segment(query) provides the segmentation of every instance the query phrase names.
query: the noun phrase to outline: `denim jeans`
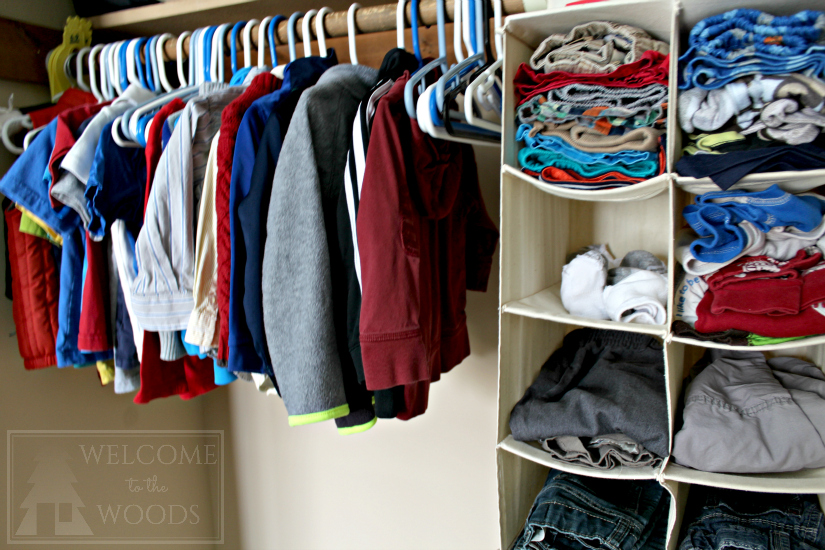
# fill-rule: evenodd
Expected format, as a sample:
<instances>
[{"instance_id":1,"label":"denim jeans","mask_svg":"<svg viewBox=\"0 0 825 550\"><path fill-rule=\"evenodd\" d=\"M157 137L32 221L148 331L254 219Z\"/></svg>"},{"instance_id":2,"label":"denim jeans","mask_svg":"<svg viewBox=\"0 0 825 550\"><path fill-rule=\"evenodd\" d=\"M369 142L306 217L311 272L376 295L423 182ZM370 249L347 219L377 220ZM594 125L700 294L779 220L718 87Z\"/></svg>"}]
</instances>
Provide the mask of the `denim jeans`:
<instances>
[{"instance_id":1,"label":"denim jeans","mask_svg":"<svg viewBox=\"0 0 825 550\"><path fill-rule=\"evenodd\" d=\"M522 532L516 541L513 550L579 550L583 548L627 550L663 550L665 546L670 497L660 484L653 480L633 481L592 478L551 470L543 488L537 497Z\"/></svg>"},{"instance_id":2,"label":"denim jeans","mask_svg":"<svg viewBox=\"0 0 825 550\"><path fill-rule=\"evenodd\" d=\"M686 513L684 534L678 550L716 550L720 548L746 548L750 550L820 550L825 547L825 520L815 495L798 495L768 494L708 488L695 486L691 489L689 507Z\"/></svg>"},{"instance_id":3,"label":"denim jeans","mask_svg":"<svg viewBox=\"0 0 825 550\"><path fill-rule=\"evenodd\" d=\"M709 262L725 262L736 257L748 243L747 234L737 225L743 221L751 221L761 232L768 232L772 227L783 226L792 226L804 231L810 231L821 223L825 209L825 202L814 196L794 196L782 190L775 184L765 190L751 193L736 191L725 191L708 193L695 197L696 204L686 206L683 211L684 218L699 236L690 246L691 253L699 260Z\"/></svg>"}]
</instances>

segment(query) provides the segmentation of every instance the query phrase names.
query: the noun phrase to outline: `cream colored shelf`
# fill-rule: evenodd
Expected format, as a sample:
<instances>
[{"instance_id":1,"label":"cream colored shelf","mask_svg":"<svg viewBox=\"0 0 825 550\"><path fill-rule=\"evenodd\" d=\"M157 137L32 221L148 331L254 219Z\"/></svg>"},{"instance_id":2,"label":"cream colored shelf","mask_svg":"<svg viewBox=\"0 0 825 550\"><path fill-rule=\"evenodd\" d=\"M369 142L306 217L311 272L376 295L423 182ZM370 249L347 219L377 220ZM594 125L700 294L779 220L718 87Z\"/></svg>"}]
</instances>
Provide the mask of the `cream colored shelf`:
<instances>
[{"instance_id":1,"label":"cream colored shelf","mask_svg":"<svg viewBox=\"0 0 825 550\"><path fill-rule=\"evenodd\" d=\"M779 172L752 174L747 176L728 189L730 190L761 191L775 184L785 191L792 193L803 193L820 186L825 182L825 169L796 172ZM675 179L677 186L691 194L701 194L721 190L710 178L693 178L676 175Z\"/></svg>"},{"instance_id":2,"label":"cream colored shelf","mask_svg":"<svg viewBox=\"0 0 825 550\"><path fill-rule=\"evenodd\" d=\"M736 350L755 351L768 352L766 351L789 350L802 347L816 346L825 344L825 335L819 335L797 340L776 344L760 346L735 346L712 342L701 341L686 337L672 336L671 341L699 347L721 349Z\"/></svg>"},{"instance_id":3,"label":"cream colored shelf","mask_svg":"<svg viewBox=\"0 0 825 550\"><path fill-rule=\"evenodd\" d=\"M648 199L656 196L668 189L669 176L664 174L637 184L614 189L588 191L590 190L574 190L543 182L537 178L533 177L510 165L504 165L502 169L504 173L510 174L528 183L545 192L562 198L585 201L632 201Z\"/></svg>"},{"instance_id":4,"label":"cream colored shelf","mask_svg":"<svg viewBox=\"0 0 825 550\"><path fill-rule=\"evenodd\" d=\"M663 479L685 483L740 490L779 493L795 493L818 494L825 493L825 469L802 470L797 472L766 474L726 474L705 472L681 466L670 462L665 468L663 474Z\"/></svg>"},{"instance_id":5,"label":"cream colored shelf","mask_svg":"<svg viewBox=\"0 0 825 550\"><path fill-rule=\"evenodd\" d=\"M663 338L668 334L668 327L664 325L650 325L635 323L625 323L606 320L600 320L577 316L569 314L563 305L560 295L561 282L528 297L517 301L507 303L502 306L502 312L517 315L556 322L571 325L575 325L610 330L617 330L654 335Z\"/></svg>"},{"instance_id":6,"label":"cream colored shelf","mask_svg":"<svg viewBox=\"0 0 825 550\"><path fill-rule=\"evenodd\" d=\"M518 456L549 468L584 476L611 479L642 480L649 480L656 479L660 468L645 467L635 468L622 467L608 470L594 468L583 465L579 465L554 459L551 455L542 449L529 443L517 441L510 435L498 444L499 448Z\"/></svg>"}]
</instances>

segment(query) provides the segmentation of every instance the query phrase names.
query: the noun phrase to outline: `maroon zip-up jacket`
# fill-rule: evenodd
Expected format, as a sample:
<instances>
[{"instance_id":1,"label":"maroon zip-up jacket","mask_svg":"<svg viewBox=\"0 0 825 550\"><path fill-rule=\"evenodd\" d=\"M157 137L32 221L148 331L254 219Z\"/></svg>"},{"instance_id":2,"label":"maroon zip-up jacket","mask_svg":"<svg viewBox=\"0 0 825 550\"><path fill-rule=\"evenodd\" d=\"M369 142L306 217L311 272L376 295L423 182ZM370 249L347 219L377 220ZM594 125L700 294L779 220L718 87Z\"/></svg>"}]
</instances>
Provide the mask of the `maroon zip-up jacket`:
<instances>
[{"instance_id":1,"label":"maroon zip-up jacket","mask_svg":"<svg viewBox=\"0 0 825 550\"><path fill-rule=\"evenodd\" d=\"M372 128L357 219L357 229L361 266L363 295L360 322L360 338L367 389L375 390L404 385L406 410L397 416L402 419L411 418L426 411L429 384L461 362L470 353L465 311L467 289L485 291L499 232L487 213L480 191L473 151L471 146L430 138L406 114L403 97L409 74L405 73L378 104Z\"/></svg>"}]
</instances>

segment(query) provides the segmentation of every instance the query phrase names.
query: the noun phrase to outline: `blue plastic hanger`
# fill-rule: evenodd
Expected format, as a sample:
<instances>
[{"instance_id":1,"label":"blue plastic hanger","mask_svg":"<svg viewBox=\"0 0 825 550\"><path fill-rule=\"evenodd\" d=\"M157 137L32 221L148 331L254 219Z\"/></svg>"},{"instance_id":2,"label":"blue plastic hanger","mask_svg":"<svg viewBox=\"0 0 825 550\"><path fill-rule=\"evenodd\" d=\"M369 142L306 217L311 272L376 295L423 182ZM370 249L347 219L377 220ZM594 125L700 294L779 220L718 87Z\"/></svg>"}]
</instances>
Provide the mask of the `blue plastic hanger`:
<instances>
[{"instance_id":1,"label":"blue plastic hanger","mask_svg":"<svg viewBox=\"0 0 825 550\"><path fill-rule=\"evenodd\" d=\"M136 46L134 52L135 63L137 76L142 87L154 91L147 83L145 67L143 62L141 59L141 52L148 40L146 37L139 38ZM146 53L148 57L148 50Z\"/></svg>"},{"instance_id":2,"label":"blue plastic hanger","mask_svg":"<svg viewBox=\"0 0 825 550\"><path fill-rule=\"evenodd\" d=\"M475 0L475 9L470 10L470 27L471 39L474 46L474 54L451 68L438 80L434 94L439 113L443 108L445 91L449 82L451 88L457 85L457 80L459 76L467 72L484 63L485 56L482 35L478 29L483 29L482 25L488 23L483 21L481 0Z\"/></svg>"},{"instance_id":3,"label":"blue plastic hanger","mask_svg":"<svg viewBox=\"0 0 825 550\"><path fill-rule=\"evenodd\" d=\"M214 26L212 27L208 27L204 33L202 38L203 46L203 53L201 61L203 67L204 77L204 81L209 82L213 81L213 77L211 69L212 61L212 39L218 27Z\"/></svg>"},{"instance_id":4,"label":"blue plastic hanger","mask_svg":"<svg viewBox=\"0 0 825 550\"><path fill-rule=\"evenodd\" d=\"M295 32L295 27L297 20L305 14L302 12L294 12L290 17L288 21L288 44L290 61L294 61L297 57L296 39Z\"/></svg>"},{"instance_id":5,"label":"blue plastic hanger","mask_svg":"<svg viewBox=\"0 0 825 550\"><path fill-rule=\"evenodd\" d=\"M256 19L250 19L245 25L243 31L244 66L244 67L235 73L230 81L230 85L242 85L247 75L252 69L251 38L251 28L260 22Z\"/></svg>"},{"instance_id":6,"label":"blue plastic hanger","mask_svg":"<svg viewBox=\"0 0 825 550\"><path fill-rule=\"evenodd\" d=\"M416 105L415 88L420 83L424 83L424 79L439 67L443 70L447 68L444 0L437 0L437 14L438 36L439 57L425 66L414 74L408 81L405 86L404 97L405 108L409 117L415 119L416 117ZM417 0L412 0L411 4L413 45L416 52L416 56L420 59L420 47L418 41L418 21L417 16L418 4Z\"/></svg>"},{"instance_id":7,"label":"blue plastic hanger","mask_svg":"<svg viewBox=\"0 0 825 550\"><path fill-rule=\"evenodd\" d=\"M233 75L238 71L237 52L237 37L239 30L247 23L244 21L240 21L235 24L232 28L230 35L230 50L231 70Z\"/></svg>"},{"instance_id":8,"label":"blue plastic hanger","mask_svg":"<svg viewBox=\"0 0 825 550\"><path fill-rule=\"evenodd\" d=\"M273 68L277 66L276 35L277 26L280 22L288 20L285 16L278 14L269 23L267 31L272 65Z\"/></svg>"},{"instance_id":9,"label":"blue plastic hanger","mask_svg":"<svg viewBox=\"0 0 825 550\"><path fill-rule=\"evenodd\" d=\"M213 36L212 44L211 72L213 80L221 83L225 82L225 56L224 52L225 44L225 37L230 25L225 23L218 26Z\"/></svg>"},{"instance_id":10,"label":"blue plastic hanger","mask_svg":"<svg viewBox=\"0 0 825 550\"><path fill-rule=\"evenodd\" d=\"M199 38L202 32L202 29L196 29L192 34L189 41L188 76L188 82L190 86L194 85L196 86L200 84L197 76L196 64L198 61L198 55L199 51L198 44Z\"/></svg>"}]
</instances>

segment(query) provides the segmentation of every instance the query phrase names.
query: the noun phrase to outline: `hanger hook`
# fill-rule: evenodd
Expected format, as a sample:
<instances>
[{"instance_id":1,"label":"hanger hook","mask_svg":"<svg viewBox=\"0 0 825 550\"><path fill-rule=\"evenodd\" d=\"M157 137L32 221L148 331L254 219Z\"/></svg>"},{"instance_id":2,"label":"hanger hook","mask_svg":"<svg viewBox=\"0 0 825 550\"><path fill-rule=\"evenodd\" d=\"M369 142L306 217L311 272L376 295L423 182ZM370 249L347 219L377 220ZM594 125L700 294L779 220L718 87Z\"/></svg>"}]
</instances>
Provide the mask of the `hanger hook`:
<instances>
[{"instance_id":1,"label":"hanger hook","mask_svg":"<svg viewBox=\"0 0 825 550\"><path fill-rule=\"evenodd\" d=\"M98 83L95 56L99 54L104 47L103 45L99 44L91 48L88 59L88 63L90 76L89 80L90 82L91 91L98 101L99 102L103 101L104 97L99 88Z\"/></svg>"},{"instance_id":2,"label":"hanger hook","mask_svg":"<svg viewBox=\"0 0 825 550\"><path fill-rule=\"evenodd\" d=\"M324 24L324 18L328 13L332 13L332 9L328 7L322 7L318 12L315 19L316 35L319 47L319 55L323 57L327 57L328 53L326 45L326 38Z\"/></svg>"},{"instance_id":3,"label":"hanger hook","mask_svg":"<svg viewBox=\"0 0 825 550\"><path fill-rule=\"evenodd\" d=\"M244 21L240 21L235 24L232 29L230 35L230 50L231 70L233 75L237 72L238 68L237 57L237 35L241 28L245 26L246 22Z\"/></svg>"},{"instance_id":4,"label":"hanger hook","mask_svg":"<svg viewBox=\"0 0 825 550\"><path fill-rule=\"evenodd\" d=\"M311 45L311 39L312 35L310 22L312 17L318 13L317 9L311 9L305 13L302 23L302 37L304 53L304 57L308 57L312 56Z\"/></svg>"},{"instance_id":5,"label":"hanger hook","mask_svg":"<svg viewBox=\"0 0 825 550\"><path fill-rule=\"evenodd\" d=\"M457 62L462 62L465 58L462 46L462 19L463 7L462 9L463 1L461 0L455 0L454 4L453 25L453 46L454 52Z\"/></svg>"},{"instance_id":6,"label":"hanger hook","mask_svg":"<svg viewBox=\"0 0 825 550\"><path fill-rule=\"evenodd\" d=\"M164 46L165 42L174 37L169 33L164 33L158 37L155 46L155 55L159 71L159 78L160 82L158 87L162 86L165 91L168 92L172 91L173 87L169 82L166 73L164 58Z\"/></svg>"},{"instance_id":7,"label":"hanger hook","mask_svg":"<svg viewBox=\"0 0 825 550\"><path fill-rule=\"evenodd\" d=\"M350 58L351 64L358 65L358 62L356 49L355 38L357 31L355 19L356 17L356 11L361 8L361 5L357 3L353 3L349 8L347 14L348 37Z\"/></svg>"},{"instance_id":8,"label":"hanger hook","mask_svg":"<svg viewBox=\"0 0 825 550\"><path fill-rule=\"evenodd\" d=\"M397 38L397 48L401 49L405 49L405 39L404 35L405 23L405 14L406 0L399 0L397 4L396 16Z\"/></svg>"},{"instance_id":9,"label":"hanger hook","mask_svg":"<svg viewBox=\"0 0 825 550\"><path fill-rule=\"evenodd\" d=\"M272 16L266 16L261 21L259 25L257 43L257 68L265 68L265 62L267 39L267 31L269 24L273 18Z\"/></svg>"},{"instance_id":10,"label":"hanger hook","mask_svg":"<svg viewBox=\"0 0 825 550\"><path fill-rule=\"evenodd\" d=\"M218 82L225 82L225 37L230 24L225 23L218 26L214 35L213 34L212 48L211 71L213 79Z\"/></svg>"},{"instance_id":11,"label":"hanger hook","mask_svg":"<svg viewBox=\"0 0 825 550\"><path fill-rule=\"evenodd\" d=\"M83 56L91 52L91 47L84 47L79 50L75 59L76 63L76 74L77 72L76 80L78 87L83 90L88 92L90 89L83 79Z\"/></svg>"},{"instance_id":12,"label":"hanger hook","mask_svg":"<svg viewBox=\"0 0 825 550\"><path fill-rule=\"evenodd\" d=\"M243 30L244 61L244 68L248 68L252 66L251 47L251 33L253 25L259 24L259 20L255 19L251 19L246 24Z\"/></svg>"},{"instance_id":13,"label":"hanger hook","mask_svg":"<svg viewBox=\"0 0 825 550\"><path fill-rule=\"evenodd\" d=\"M411 29L414 55L418 60L420 66L423 61L420 48L418 21L418 0L411 0Z\"/></svg>"},{"instance_id":14,"label":"hanger hook","mask_svg":"<svg viewBox=\"0 0 825 550\"><path fill-rule=\"evenodd\" d=\"M290 61L294 61L297 57L296 45L295 26L298 18L303 17L303 12L294 12L290 17L288 21L287 31L288 35L288 43L289 49Z\"/></svg>"},{"instance_id":15,"label":"hanger hook","mask_svg":"<svg viewBox=\"0 0 825 550\"><path fill-rule=\"evenodd\" d=\"M159 40L159 36L150 37L144 49L145 54L144 71L146 75L147 84L152 91L160 91L162 87L160 80L156 50L156 45Z\"/></svg>"},{"instance_id":16,"label":"hanger hook","mask_svg":"<svg viewBox=\"0 0 825 550\"><path fill-rule=\"evenodd\" d=\"M183 52L184 43L186 38L191 36L191 31L185 31L179 35L176 41L176 52L177 60L176 58L177 73L181 88L185 87L189 84L183 69L183 61L184 57ZM190 52L191 50L191 38L190 40Z\"/></svg>"},{"instance_id":17,"label":"hanger hook","mask_svg":"<svg viewBox=\"0 0 825 550\"><path fill-rule=\"evenodd\" d=\"M139 38L130 40L127 42L126 53L126 59L127 79L130 84L141 84L137 74L135 54L136 48L140 40Z\"/></svg>"}]
</instances>

